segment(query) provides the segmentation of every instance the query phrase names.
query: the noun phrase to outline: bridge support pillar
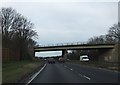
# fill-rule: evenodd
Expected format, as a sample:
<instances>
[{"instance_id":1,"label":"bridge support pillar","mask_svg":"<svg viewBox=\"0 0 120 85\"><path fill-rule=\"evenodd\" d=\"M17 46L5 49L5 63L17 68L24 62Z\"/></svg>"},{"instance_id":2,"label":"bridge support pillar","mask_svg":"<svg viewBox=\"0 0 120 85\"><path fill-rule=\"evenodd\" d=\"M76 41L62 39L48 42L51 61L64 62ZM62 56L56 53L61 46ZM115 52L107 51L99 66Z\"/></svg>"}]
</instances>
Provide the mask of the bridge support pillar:
<instances>
[{"instance_id":1,"label":"bridge support pillar","mask_svg":"<svg viewBox=\"0 0 120 85\"><path fill-rule=\"evenodd\" d=\"M67 58L67 52L68 54L67 50L66 48L66 50L62 50L62 58L63 56L66 60Z\"/></svg>"},{"instance_id":2,"label":"bridge support pillar","mask_svg":"<svg viewBox=\"0 0 120 85\"><path fill-rule=\"evenodd\" d=\"M35 52L34 50L33 57L35 57Z\"/></svg>"}]
</instances>

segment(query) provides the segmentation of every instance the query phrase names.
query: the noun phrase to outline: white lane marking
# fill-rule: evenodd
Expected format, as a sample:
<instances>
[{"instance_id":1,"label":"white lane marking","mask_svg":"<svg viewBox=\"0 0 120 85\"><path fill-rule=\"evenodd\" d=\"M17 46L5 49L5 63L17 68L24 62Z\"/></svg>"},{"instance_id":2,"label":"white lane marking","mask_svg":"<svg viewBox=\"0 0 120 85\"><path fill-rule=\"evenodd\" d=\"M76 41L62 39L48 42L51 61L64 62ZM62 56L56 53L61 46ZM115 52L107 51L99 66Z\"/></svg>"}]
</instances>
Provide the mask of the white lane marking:
<instances>
[{"instance_id":1,"label":"white lane marking","mask_svg":"<svg viewBox=\"0 0 120 85\"><path fill-rule=\"evenodd\" d=\"M74 71L72 70L74 69L70 68L71 71Z\"/></svg>"},{"instance_id":2,"label":"white lane marking","mask_svg":"<svg viewBox=\"0 0 120 85\"><path fill-rule=\"evenodd\" d=\"M83 75L79 73L79 74L78 75L85 78L89 80L91 80L91 78L87 76ZM72 71L74 70L72 68L68 68L68 67L64 65L64 67L66 67ZM77 71L74 72L78 73Z\"/></svg>"},{"instance_id":3,"label":"white lane marking","mask_svg":"<svg viewBox=\"0 0 120 85\"><path fill-rule=\"evenodd\" d=\"M33 81L34 78L38 76L37 75L41 72L43 72L41 71L45 68L46 64L44 64L44 65L38 72L33 75L31 79L30 79L26 85L27 85L32 81Z\"/></svg>"},{"instance_id":4,"label":"white lane marking","mask_svg":"<svg viewBox=\"0 0 120 85\"><path fill-rule=\"evenodd\" d=\"M73 70L73 69L68 67L65 65L63 66L71 70L72 72Z\"/></svg>"},{"instance_id":5,"label":"white lane marking","mask_svg":"<svg viewBox=\"0 0 120 85\"><path fill-rule=\"evenodd\" d=\"M103 68L99 68L97 69L101 69Z\"/></svg>"},{"instance_id":6,"label":"white lane marking","mask_svg":"<svg viewBox=\"0 0 120 85\"><path fill-rule=\"evenodd\" d=\"M78 75L85 78L89 80L92 79L90 77L83 75L79 73Z\"/></svg>"},{"instance_id":7,"label":"white lane marking","mask_svg":"<svg viewBox=\"0 0 120 85\"><path fill-rule=\"evenodd\" d=\"M92 79L84 75L83 77L84 77L89 80Z\"/></svg>"}]
</instances>

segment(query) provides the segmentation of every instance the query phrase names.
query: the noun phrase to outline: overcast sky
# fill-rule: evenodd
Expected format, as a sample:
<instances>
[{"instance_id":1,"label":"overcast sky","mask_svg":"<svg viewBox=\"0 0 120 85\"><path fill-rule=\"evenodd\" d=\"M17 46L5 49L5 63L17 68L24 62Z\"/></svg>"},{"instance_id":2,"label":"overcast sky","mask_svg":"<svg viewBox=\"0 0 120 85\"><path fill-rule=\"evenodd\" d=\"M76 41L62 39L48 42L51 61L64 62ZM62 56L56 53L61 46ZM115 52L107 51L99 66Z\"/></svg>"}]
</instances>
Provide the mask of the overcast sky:
<instances>
[{"instance_id":1,"label":"overcast sky","mask_svg":"<svg viewBox=\"0 0 120 85\"><path fill-rule=\"evenodd\" d=\"M39 35L37 40L38 44L43 45L50 44L74 42L84 42L88 40L90 38L94 36L97 36L106 34L109 28L110 27L114 24L118 22L118 3L116 2L86 2L78 2L80 1L72 2L67 1L65 2L54 2L56 1L50 2L9 2L11 1L7 2L7 1L2 3L2 7L11 7L15 9L20 13L26 17L32 22L35 24L35 29L38 33L38 35ZM53 52L53 54L61 54L61 52ZM45 53L42 53L41 56L45 56L47 53L43 54ZM49 54L47 55L51 54L52 53L48 53Z\"/></svg>"}]
</instances>

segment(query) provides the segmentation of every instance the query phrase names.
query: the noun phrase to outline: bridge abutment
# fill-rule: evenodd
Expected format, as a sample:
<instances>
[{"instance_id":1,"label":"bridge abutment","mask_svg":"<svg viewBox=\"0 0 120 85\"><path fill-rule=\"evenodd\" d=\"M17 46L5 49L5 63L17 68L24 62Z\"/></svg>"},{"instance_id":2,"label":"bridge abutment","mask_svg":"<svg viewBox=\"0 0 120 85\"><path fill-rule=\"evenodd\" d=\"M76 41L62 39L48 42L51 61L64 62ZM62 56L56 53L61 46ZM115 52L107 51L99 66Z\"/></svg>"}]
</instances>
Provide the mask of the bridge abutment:
<instances>
[{"instance_id":1,"label":"bridge abutment","mask_svg":"<svg viewBox=\"0 0 120 85\"><path fill-rule=\"evenodd\" d=\"M67 58L67 52L68 54L67 49L63 50L62 51L62 58L63 56L66 60Z\"/></svg>"},{"instance_id":2,"label":"bridge abutment","mask_svg":"<svg viewBox=\"0 0 120 85\"><path fill-rule=\"evenodd\" d=\"M101 55L99 57L99 62L117 62L115 63L119 62L120 52L120 44L116 44L113 49L104 49L103 51L103 49L100 51Z\"/></svg>"}]
</instances>

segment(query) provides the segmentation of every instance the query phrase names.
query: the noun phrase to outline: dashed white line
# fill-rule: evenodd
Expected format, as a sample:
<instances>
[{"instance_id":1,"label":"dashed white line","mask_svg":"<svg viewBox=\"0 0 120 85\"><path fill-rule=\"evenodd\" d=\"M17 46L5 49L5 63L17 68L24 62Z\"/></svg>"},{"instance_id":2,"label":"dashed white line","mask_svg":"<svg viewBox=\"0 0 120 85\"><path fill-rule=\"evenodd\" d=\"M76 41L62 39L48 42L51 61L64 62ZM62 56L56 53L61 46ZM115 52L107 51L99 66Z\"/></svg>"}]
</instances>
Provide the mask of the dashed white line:
<instances>
[{"instance_id":1,"label":"dashed white line","mask_svg":"<svg viewBox=\"0 0 120 85\"><path fill-rule=\"evenodd\" d=\"M97 69L101 69L103 68L99 68Z\"/></svg>"},{"instance_id":2,"label":"dashed white line","mask_svg":"<svg viewBox=\"0 0 120 85\"><path fill-rule=\"evenodd\" d=\"M78 75L85 78L89 80L91 80L91 78L87 76L83 75L79 73Z\"/></svg>"},{"instance_id":3,"label":"dashed white line","mask_svg":"<svg viewBox=\"0 0 120 85\"><path fill-rule=\"evenodd\" d=\"M64 65L64 67L68 67L66 66Z\"/></svg>"},{"instance_id":4,"label":"dashed white line","mask_svg":"<svg viewBox=\"0 0 120 85\"><path fill-rule=\"evenodd\" d=\"M72 70L74 69L70 68L71 71L74 71Z\"/></svg>"},{"instance_id":5,"label":"dashed white line","mask_svg":"<svg viewBox=\"0 0 120 85\"><path fill-rule=\"evenodd\" d=\"M65 65L63 66L67 68L72 71L73 71L73 69L68 67Z\"/></svg>"},{"instance_id":6,"label":"dashed white line","mask_svg":"<svg viewBox=\"0 0 120 85\"><path fill-rule=\"evenodd\" d=\"M78 75L85 78L89 80L91 80L91 78L87 76L81 74L76 71L74 72L78 73ZM71 68L67 68L70 69L72 71L74 70ZM64 65L64 67L68 67L66 66Z\"/></svg>"},{"instance_id":7,"label":"dashed white line","mask_svg":"<svg viewBox=\"0 0 120 85\"><path fill-rule=\"evenodd\" d=\"M89 80L92 79L84 75L82 76Z\"/></svg>"},{"instance_id":8,"label":"dashed white line","mask_svg":"<svg viewBox=\"0 0 120 85\"><path fill-rule=\"evenodd\" d=\"M45 68L46 64L44 64L44 65L38 72L33 75L26 85L27 85L32 81L33 81L34 78L41 72L43 72L41 71Z\"/></svg>"}]
</instances>

